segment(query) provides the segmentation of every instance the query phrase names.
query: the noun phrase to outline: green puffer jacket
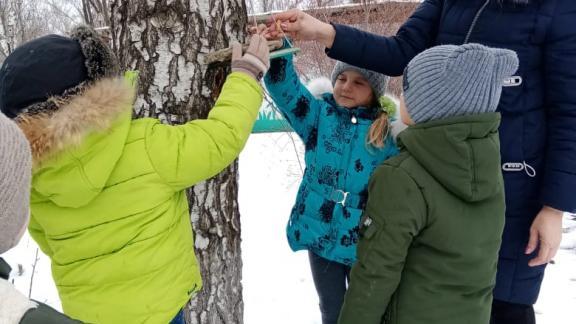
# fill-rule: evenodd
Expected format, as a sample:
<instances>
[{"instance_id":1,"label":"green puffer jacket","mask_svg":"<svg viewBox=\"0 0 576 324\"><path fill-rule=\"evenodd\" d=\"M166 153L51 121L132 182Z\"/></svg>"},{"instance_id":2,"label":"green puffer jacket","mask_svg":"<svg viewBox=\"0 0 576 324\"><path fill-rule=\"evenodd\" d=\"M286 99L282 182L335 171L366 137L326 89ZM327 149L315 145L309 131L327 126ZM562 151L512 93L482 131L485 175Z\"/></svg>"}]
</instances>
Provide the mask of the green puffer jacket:
<instances>
[{"instance_id":1,"label":"green puffer jacket","mask_svg":"<svg viewBox=\"0 0 576 324\"><path fill-rule=\"evenodd\" d=\"M399 135L401 154L387 161L375 171L370 181L367 208L362 222L361 237L358 247L358 261L351 272L351 282L340 317L340 324L485 324L489 323L498 254L504 222L505 207L502 175L500 165L498 130L500 115L495 113L451 118L411 126Z\"/></svg>"},{"instance_id":2,"label":"green puffer jacket","mask_svg":"<svg viewBox=\"0 0 576 324\"><path fill-rule=\"evenodd\" d=\"M194 243L185 189L218 173L237 157L249 136L263 97L260 85L247 75L237 72L229 75L217 102L206 120L195 120L180 126L165 125L154 119L131 120L134 88L122 79L101 80L50 116L32 116L18 121L31 143L35 162L32 184L30 232L41 248L52 259L52 270L65 313L84 322L93 323L168 323L201 287L201 278L194 250Z\"/></svg>"}]
</instances>

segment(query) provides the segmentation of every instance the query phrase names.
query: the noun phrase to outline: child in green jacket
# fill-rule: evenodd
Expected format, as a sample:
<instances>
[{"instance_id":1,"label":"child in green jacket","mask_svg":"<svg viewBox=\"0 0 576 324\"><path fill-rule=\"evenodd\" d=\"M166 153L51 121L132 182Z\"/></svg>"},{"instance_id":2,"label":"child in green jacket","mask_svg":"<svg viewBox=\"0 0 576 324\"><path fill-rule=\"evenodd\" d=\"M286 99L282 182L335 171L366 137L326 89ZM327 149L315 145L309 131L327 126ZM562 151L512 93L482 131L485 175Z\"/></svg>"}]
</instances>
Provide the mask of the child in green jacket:
<instances>
[{"instance_id":1,"label":"child in green jacket","mask_svg":"<svg viewBox=\"0 0 576 324\"><path fill-rule=\"evenodd\" d=\"M426 323L459 324L489 324L498 253L503 229L505 208L503 182L500 166L498 130L500 116L496 111L504 80L515 72L518 66L518 57L510 50L490 48L477 44L466 44L461 46L448 45L434 47L415 57L408 65L404 73L404 97L401 103L401 115L404 122L410 126L399 134L398 140L401 151L399 155L388 160L375 171L370 181L367 207L361 222L361 236L358 247L358 261L351 271L351 281L340 316L340 324L422 324Z\"/></svg>"},{"instance_id":2,"label":"child in green jacket","mask_svg":"<svg viewBox=\"0 0 576 324\"><path fill-rule=\"evenodd\" d=\"M6 59L0 71L0 110L18 123L31 145L34 166L32 179L30 232L45 254L51 258L53 276L66 314L88 323L169 323L201 287L200 269L194 253L193 236L186 193L187 188L220 172L238 156L250 133L263 98L262 89L257 80L269 67L268 48L265 39L258 35L253 36L246 54L239 58L237 46L231 71L216 103L207 118L176 126L161 124L158 120L149 118L132 120L132 108L136 88L121 76L113 54L92 29L81 27L74 30L69 37L50 35L39 38L17 48Z\"/></svg>"}]
</instances>

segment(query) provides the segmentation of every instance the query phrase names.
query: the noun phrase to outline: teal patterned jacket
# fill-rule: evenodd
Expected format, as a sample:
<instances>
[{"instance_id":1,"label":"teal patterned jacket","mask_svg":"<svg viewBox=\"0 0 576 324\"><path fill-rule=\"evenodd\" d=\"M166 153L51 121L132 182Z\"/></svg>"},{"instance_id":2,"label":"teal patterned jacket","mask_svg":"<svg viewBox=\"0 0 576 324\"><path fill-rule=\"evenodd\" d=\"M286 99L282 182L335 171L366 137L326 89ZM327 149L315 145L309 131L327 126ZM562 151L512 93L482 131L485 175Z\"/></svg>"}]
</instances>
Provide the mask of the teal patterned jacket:
<instances>
[{"instance_id":1,"label":"teal patterned jacket","mask_svg":"<svg viewBox=\"0 0 576 324\"><path fill-rule=\"evenodd\" d=\"M378 116L380 108L360 107L349 109L337 105L332 94L326 93L319 99L313 96L301 82L294 68L291 55L272 60L270 69L265 77L265 85L278 108L305 145L305 171L287 227L287 236L291 249L295 251L306 249L326 259L351 266L356 261L356 245L358 241L359 222L367 199L367 186L369 178L376 167L388 158L397 154L398 150L392 136L387 137L384 148L378 149L366 143L367 134L371 124Z\"/></svg>"}]
</instances>

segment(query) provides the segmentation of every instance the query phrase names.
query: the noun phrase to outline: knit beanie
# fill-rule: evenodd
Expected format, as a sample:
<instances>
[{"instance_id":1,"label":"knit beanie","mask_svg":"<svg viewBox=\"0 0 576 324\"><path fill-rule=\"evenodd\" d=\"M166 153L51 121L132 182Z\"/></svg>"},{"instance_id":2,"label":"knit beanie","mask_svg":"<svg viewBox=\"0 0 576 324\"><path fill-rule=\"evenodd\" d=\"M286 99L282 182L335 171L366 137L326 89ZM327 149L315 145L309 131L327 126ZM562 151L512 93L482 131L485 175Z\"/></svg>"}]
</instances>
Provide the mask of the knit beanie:
<instances>
[{"instance_id":1,"label":"knit beanie","mask_svg":"<svg viewBox=\"0 0 576 324\"><path fill-rule=\"evenodd\" d=\"M444 45L431 48L421 53L410 61L404 73L404 95L407 112L415 123L420 123L433 120L465 115L481 114L496 111L499 102L504 80L516 72L519 63L516 53L510 50L497 48L492 48L477 44L470 43L459 46L453 45Z\"/></svg>"},{"instance_id":2,"label":"knit beanie","mask_svg":"<svg viewBox=\"0 0 576 324\"><path fill-rule=\"evenodd\" d=\"M338 61L334 67L332 72L331 77L332 86L334 86L337 80L338 76L342 73L346 71L351 70L355 71L361 74L369 83L377 99L381 98L385 94L389 78L385 75L377 72L360 68L340 61Z\"/></svg>"},{"instance_id":3,"label":"knit beanie","mask_svg":"<svg viewBox=\"0 0 576 324\"><path fill-rule=\"evenodd\" d=\"M72 97L83 92L86 87L100 78L117 76L119 72L118 64L112 52L97 33L92 28L85 26L80 26L73 29L69 37L57 35L49 35L38 38L24 44L15 49L5 60L0 70L0 111L10 118L14 118L21 113L33 114L38 113L49 113L55 111Z\"/></svg>"},{"instance_id":4,"label":"knit beanie","mask_svg":"<svg viewBox=\"0 0 576 324\"><path fill-rule=\"evenodd\" d=\"M16 124L7 118L4 114L0 113L0 254L5 252L17 244L18 236L26 225L29 215L29 199L31 172L32 166L30 148L27 140Z\"/></svg>"}]
</instances>

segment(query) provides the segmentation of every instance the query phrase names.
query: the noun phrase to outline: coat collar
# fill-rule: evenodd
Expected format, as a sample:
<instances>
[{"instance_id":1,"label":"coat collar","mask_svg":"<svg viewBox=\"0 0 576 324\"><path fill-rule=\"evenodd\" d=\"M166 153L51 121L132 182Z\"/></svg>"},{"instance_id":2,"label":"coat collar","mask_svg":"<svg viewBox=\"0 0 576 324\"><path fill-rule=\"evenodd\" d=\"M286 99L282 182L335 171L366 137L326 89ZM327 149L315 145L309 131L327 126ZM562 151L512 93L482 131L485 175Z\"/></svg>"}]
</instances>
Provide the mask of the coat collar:
<instances>
[{"instance_id":1,"label":"coat collar","mask_svg":"<svg viewBox=\"0 0 576 324\"><path fill-rule=\"evenodd\" d=\"M135 93L134 88L123 77L99 80L80 94L61 104L56 111L50 114L44 113L19 115L15 120L26 136L30 144L35 167L61 151L79 145L86 136L95 131L101 131L109 128L119 115L132 107Z\"/></svg>"},{"instance_id":2,"label":"coat collar","mask_svg":"<svg viewBox=\"0 0 576 324\"><path fill-rule=\"evenodd\" d=\"M376 119L379 115L380 109L376 107L367 107L361 106L353 108L346 108L341 106L337 104L334 98L333 94L327 93L323 95L323 99L330 105L330 107L339 113L348 116L354 116L359 119L362 120L372 121Z\"/></svg>"}]
</instances>

